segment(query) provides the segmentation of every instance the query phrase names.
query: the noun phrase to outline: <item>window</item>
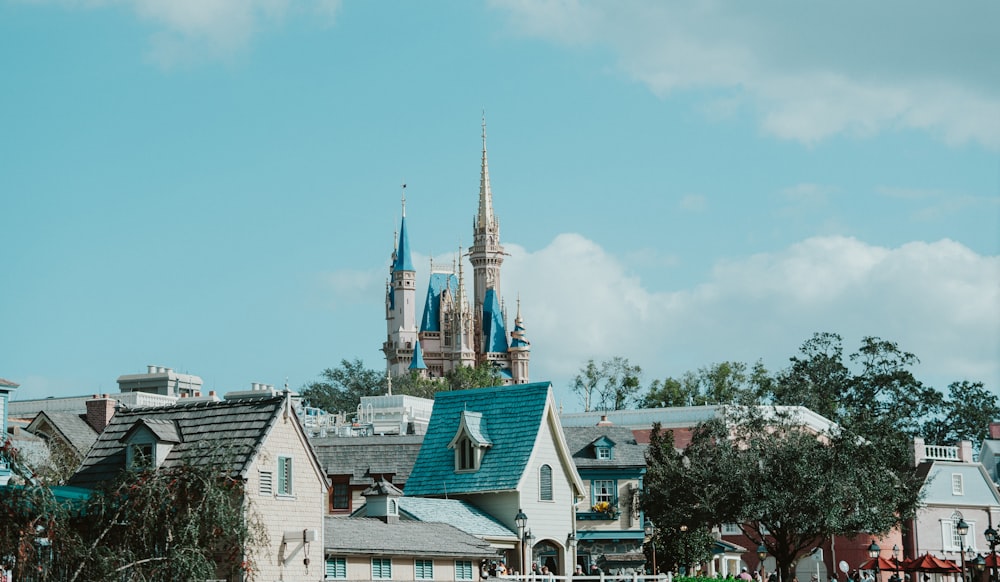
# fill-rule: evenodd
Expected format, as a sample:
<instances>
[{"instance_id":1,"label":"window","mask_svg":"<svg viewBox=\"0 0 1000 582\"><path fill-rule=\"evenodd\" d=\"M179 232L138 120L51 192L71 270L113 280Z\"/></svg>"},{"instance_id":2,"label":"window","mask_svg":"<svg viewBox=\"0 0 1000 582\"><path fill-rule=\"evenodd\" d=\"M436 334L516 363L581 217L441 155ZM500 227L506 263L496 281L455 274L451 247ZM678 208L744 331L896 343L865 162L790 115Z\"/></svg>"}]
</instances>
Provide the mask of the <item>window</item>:
<instances>
[{"instance_id":1,"label":"window","mask_svg":"<svg viewBox=\"0 0 1000 582\"><path fill-rule=\"evenodd\" d=\"M964 495L964 490L963 475L959 473L954 473L951 475L952 487L952 494L958 496Z\"/></svg>"},{"instance_id":2,"label":"window","mask_svg":"<svg viewBox=\"0 0 1000 582\"><path fill-rule=\"evenodd\" d=\"M330 579L346 579L346 558L342 557L327 556L325 564L325 578Z\"/></svg>"},{"instance_id":3,"label":"window","mask_svg":"<svg viewBox=\"0 0 1000 582\"><path fill-rule=\"evenodd\" d=\"M459 560L455 562L455 580L472 580L473 578L472 562Z\"/></svg>"},{"instance_id":4,"label":"window","mask_svg":"<svg viewBox=\"0 0 1000 582\"><path fill-rule=\"evenodd\" d=\"M615 482L612 480L594 480L592 483L593 502L595 505L602 502L605 502L609 505L613 506L616 502L615 489Z\"/></svg>"},{"instance_id":5,"label":"window","mask_svg":"<svg viewBox=\"0 0 1000 582\"><path fill-rule=\"evenodd\" d=\"M388 579L392 577L391 559L372 558L372 579Z\"/></svg>"},{"instance_id":6,"label":"window","mask_svg":"<svg viewBox=\"0 0 1000 582\"><path fill-rule=\"evenodd\" d=\"M277 495L282 496L290 496L293 494L292 483L293 474L292 469L292 457L278 457L278 472Z\"/></svg>"},{"instance_id":7,"label":"window","mask_svg":"<svg viewBox=\"0 0 1000 582\"><path fill-rule=\"evenodd\" d=\"M457 446L459 458L459 470L471 470L475 469L475 459L472 441L466 436L464 436L458 441Z\"/></svg>"},{"instance_id":8,"label":"window","mask_svg":"<svg viewBox=\"0 0 1000 582\"><path fill-rule=\"evenodd\" d=\"M733 523L727 523L722 525L721 531L722 535L741 535L742 532L737 524Z\"/></svg>"},{"instance_id":9,"label":"window","mask_svg":"<svg viewBox=\"0 0 1000 582\"><path fill-rule=\"evenodd\" d=\"M260 475L259 494L265 496L269 496L273 495L273 473L270 471L261 471Z\"/></svg>"},{"instance_id":10,"label":"window","mask_svg":"<svg viewBox=\"0 0 1000 582\"><path fill-rule=\"evenodd\" d=\"M350 494L347 482L332 483L331 491L330 506L331 511L342 510L350 510Z\"/></svg>"},{"instance_id":11,"label":"window","mask_svg":"<svg viewBox=\"0 0 1000 582\"><path fill-rule=\"evenodd\" d=\"M944 542L944 551L962 551L963 549L970 548L975 552L975 532L977 531L975 522L966 520L969 529L965 536L960 536L955 529L962 517L961 513L955 511L950 519L942 520L942 538Z\"/></svg>"},{"instance_id":12,"label":"window","mask_svg":"<svg viewBox=\"0 0 1000 582\"><path fill-rule=\"evenodd\" d=\"M543 501L553 501L552 475L552 470L550 466L544 463L539 470L539 499Z\"/></svg>"},{"instance_id":13,"label":"window","mask_svg":"<svg viewBox=\"0 0 1000 582\"><path fill-rule=\"evenodd\" d=\"M611 449L608 447L596 447L596 453L597 459L603 460L607 460L611 459Z\"/></svg>"},{"instance_id":14,"label":"window","mask_svg":"<svg viewBox=\"0 0 1000 582\"><path fill-rule=\"evenodd\" d=\"M426 560L416 559L414 565L415 577L417 580L432 579L434 578L433 567L433 560Z\"/></svg>"},{"instance_id":15,"label":"window","mask_svg":"<svg viewBox=\"0 0 1000 582\"><path fill-rule=\"evenodd\" d=\"M154 452L152 443L141 443L130 445L131 461L131 467L137 469L143 469L151 467L153 463L153 456Z\"/></svg>"}]
</instances>

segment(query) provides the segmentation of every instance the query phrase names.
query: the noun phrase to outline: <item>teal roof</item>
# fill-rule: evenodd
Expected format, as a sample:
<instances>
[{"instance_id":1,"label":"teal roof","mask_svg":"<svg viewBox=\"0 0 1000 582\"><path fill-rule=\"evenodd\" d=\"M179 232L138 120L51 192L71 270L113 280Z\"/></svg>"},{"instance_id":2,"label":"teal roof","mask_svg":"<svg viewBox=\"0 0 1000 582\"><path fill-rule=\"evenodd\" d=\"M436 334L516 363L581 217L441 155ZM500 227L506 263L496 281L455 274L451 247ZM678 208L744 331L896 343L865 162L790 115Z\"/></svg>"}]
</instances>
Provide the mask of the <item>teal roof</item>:
<instances>
[{"instance_id":1,"label":"teal roof","mask_svg":"<svg viewBox=\"0 0 1000 582\"><path fill-rule=\"evenodd\" d=\"M413 358L409 367L410 370L422 370L427 369L427 367L422 356L422 349L419 340L415 342Z\"/></svg>"},{"instance_id":2,"label":"teal roof","mask_svg":"<svg viewBox=\"0 0 1000 582\"><path fill-rule=\"evenodd\" d=\"M492 445L492 441L489 438L485 425L482 420L482 413L466 410L462 412L463 419L462 422L468 431L470 437L477 443L483 445Z\"/></svg>"},{"instance_id":3,"label":"teal roof","mask_svg":"<svg viewBox=\"0 0 1000 582\"><path fill-rule=\"evenodd\" d=\"M457 296L458 284L457 277L452 273L431 273L429 281L426 299L420 328L421 332L440 332L440 301L441 295L447 288L453 297Z\"/></svg>"},{"instance_id":4,"label":"teal roof","mask_svg":"<svg viewBox=\"0 0 1000 582\"><path fill-rule=\"evenodd\" d=\"M531 343L524 339L526 329L519 323L520 319L515 322L514 332L512 334L511 347L529 347Z\"/></svg>"},{"instance_id":5,"label":"teal roof","mask_svg":"<svg viewBox=\"0 0 1000 582\"><path fill-rule=\"evenodd\" d=\"M421 449L404 489L407 496L422 495L428 496L460 494L488 491L514 491L525 470L543 419L543 415L551 386L548 381L528 384L440 392L436 393L432 414ZM447 447L456 435L465 411L481 413L481 426L491 438L492 446L486 449L479 471L456 473L454 450Z\"/></svg>"},{"instance_id":6,"label":"teal roof","mask_svg":"<svg viewBox=\"0 0 1000 582\"><path fill-rule=\"evenodd\" d=\"M506 353L508 350L507 336L502 313L497 295L494 289L488 289L484 298L483 315L483 324L484 344L487 352Z\"/></svg>"},{"instance_id":7,"label":"teal roof","mask_svg":"<svg viewBox=\"0 0 1000 582\"><path fill-rule=\"evenodd\" d=\"M393 266L393 272L398 271L414 271L406 229L406 218L404 214L401 220L400 233L398 245Z\"/></svg>"}]
</instances>

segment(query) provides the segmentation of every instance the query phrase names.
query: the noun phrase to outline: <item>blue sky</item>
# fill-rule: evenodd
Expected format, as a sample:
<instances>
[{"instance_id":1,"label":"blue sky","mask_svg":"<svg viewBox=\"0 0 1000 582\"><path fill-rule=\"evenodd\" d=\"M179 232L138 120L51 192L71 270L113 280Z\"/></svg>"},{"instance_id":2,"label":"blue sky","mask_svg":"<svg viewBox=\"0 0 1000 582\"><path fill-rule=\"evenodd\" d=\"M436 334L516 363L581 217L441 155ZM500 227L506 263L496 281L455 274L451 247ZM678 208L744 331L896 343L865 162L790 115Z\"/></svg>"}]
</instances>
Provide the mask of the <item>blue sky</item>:
<instances>
[{"instance_id":1,"label":"blue sky","mask_svg":"<svg viewBox=\"0 0 1000 582\"><path fill-rule=\"evenodd\" d=\"M507 257L501 292L511 306L519 295L532 349L532 380L552 380L566 410L581 408L565 387L586 360L624 356L643 367L645 383L725 360L757 361L779 370L814 331L840 332L850 352L869 334L892 340L921 359L917 377L943 390L952 380L981 380L1000 395L1000 65L999 4L968 1L960 9L934 2L479 2L397 2L242 0L0 0L0 214L3 218L0 375L21 384L17 399L116 391L116 377L155 364L202 376L207 388L226 392L260 382L299 388L345 357L382 368L385 278L400 211L400 183L407 182L407 228L423 281L430 259L449 262L459 246L468 246L478 196L481 118L485 109L492 185Z\"/></svg>"}]
</instances>

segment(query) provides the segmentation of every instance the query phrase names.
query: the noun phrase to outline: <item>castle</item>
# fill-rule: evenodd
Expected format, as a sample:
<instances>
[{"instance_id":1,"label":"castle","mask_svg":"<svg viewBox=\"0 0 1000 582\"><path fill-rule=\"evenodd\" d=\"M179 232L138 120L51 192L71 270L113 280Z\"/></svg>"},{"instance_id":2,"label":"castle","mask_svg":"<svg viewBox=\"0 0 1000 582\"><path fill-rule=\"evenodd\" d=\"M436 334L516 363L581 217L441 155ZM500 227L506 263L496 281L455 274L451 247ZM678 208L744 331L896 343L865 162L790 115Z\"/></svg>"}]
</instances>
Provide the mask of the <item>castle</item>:
<instances>
[{"instance_id":1,"label":"castle","mask_svg":"<svg viewBox=\"0 0 1000 582\"><path fill-rule=\"evenodd\" d=\"M387 371L391 376L401 376L416 371L426 378L440 377L459 366L473 367L488 362L497 368L504 384L523 384L529 381L530 344L526 339L518 301L513 330L508 334L506 311L500 296L500 271L504 256L499 233L499 221L494 213L487 158L485 118L482 127L482 155L478 210L473 222L473 244L466 256L459 250L458 268L444 269L432 265L422 316L417 327L416 274L412 261L406 224L405 201L405 184L400 229L394 246L386 292L387 339L381 348L386 357ZM466 291L462 258L468 256L473 268L474 286L471 301Z\"/></svg>"}]
</instances>

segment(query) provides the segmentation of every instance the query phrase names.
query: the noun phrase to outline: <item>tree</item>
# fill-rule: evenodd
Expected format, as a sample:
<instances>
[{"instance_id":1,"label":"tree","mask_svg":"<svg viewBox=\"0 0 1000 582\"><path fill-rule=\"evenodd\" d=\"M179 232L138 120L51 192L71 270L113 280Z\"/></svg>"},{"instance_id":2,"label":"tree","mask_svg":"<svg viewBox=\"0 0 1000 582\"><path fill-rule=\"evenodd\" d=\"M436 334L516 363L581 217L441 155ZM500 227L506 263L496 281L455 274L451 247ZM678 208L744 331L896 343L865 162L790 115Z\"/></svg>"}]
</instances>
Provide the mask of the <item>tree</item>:
<instances>
[{"instance_id":1,"label":"tree","mask_svg":"<svg viewBox=\"0 0 1000 582\"><path fill-rule=\"evenodd\" d=\"M502 380L499 368L488 362L483 362L474 367L458 366L447 372L444 377L444 383L440 389L455 390L496 386L502 384Z\"/></svg>"},{"instance_id":2,"label":"tree","mask_svg":"<svg viewBox=\"0 0 1000 582\"><path fill-rule=\"evenodd\" d=\"M647 455L644 508L656 523L685 523L690 529L710 529L725 523L737 523L753 542L764 545L777 562L783 580L787 580L795 561L819 542L834 535L853 535L859 532L884 533L914 514L919 500L920 483L913 468L899 462L876 441L869 440L856 433L835 429L825 434L816 434L793 416L780 415L776 409L763 407L735 407L724 417L703 424L696 428L690 445L682 452L672 451L673 441L662 437L658 426L654 430Z\"/></svg>"},{"instance_id":3,"label":"tree","mask_svg":"<svg viewBox=\"0 0 1000 582\"><path fill-rule=\"evenodd\" d=\"M614 357L602 362L599 367L592 358L580 370L573 382L572 390L577 393L584 405L585 411L596 410L619 410L634 406L642 401L638 394L641 389L641 366L632 365L627 358Z\"/></svg>"},{"instance_id":4,"label":"tree","mask_svg":"<svg viewBox=\"0 0 1000 582\"><path fill-rule=\"evenodd\" d=\"M745 362L725 361L700 368L695 372L688 371L678 379L669 377L662 382L654 381L646 395L641 401L641 405L649 407L736 404L754 404L771 391L772 378L759 360L750 368Z\"/></svg>"},{"instance_id":5,"label":"tree","mask_svg":"<svg viewBox=\"0 0 1000 582\"><path fill-rule=\"evenodd\" d=\"M925 421L922 430L922 436L928 443L946 444L957 443L962 440L970 440L976 448L988 434L988 425L1000 417L1000 406L996 395L986 390L982 382L961 381L950 384L948 397L942 402L940 415Z\"/></svg>"},{"instance_id":6,"label":"tree","mask_svg":"<svg viewBox=\"0 0 1000 582\"><path fill-rule=\"evenodd\" d=\"M343 359L338 368L327 368L321 373L322 381L311 383L300 392L305 404L325 410L330 413L347 412L356 411L362 396L374 396L386 393L386 384L385 373L366 368L360 359L351 360Z\"/></svg>"},{"instance_id":7,"label":"tree","mask_svg":"<svg viewBox=\"0 0 1000 582\"><path fill-rule=\"evenodd\" d=\"M584 407L584 412L589 412L592 408L594 401L594 395L597 391L600 385L602 377L600 368L595 363L593 359L589 359L587 363L580 371L574 379L572 387L572 390L577 393Z\"/></svg>"}]
</instances>

